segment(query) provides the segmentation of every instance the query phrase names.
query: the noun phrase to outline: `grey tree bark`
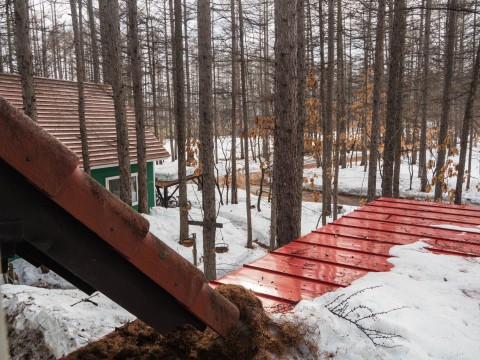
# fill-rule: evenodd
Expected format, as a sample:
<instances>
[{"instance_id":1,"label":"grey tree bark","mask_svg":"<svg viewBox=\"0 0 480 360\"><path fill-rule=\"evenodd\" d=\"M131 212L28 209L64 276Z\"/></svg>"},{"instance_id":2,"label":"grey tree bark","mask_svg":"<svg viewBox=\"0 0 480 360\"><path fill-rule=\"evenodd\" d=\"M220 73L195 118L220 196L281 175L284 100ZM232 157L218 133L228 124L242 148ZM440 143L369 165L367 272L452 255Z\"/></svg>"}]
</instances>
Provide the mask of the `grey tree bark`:
<instances>
[{"instance_id":1,"label":"grey tree bark","mask_svg":"<svg viewBox=\"0 0 480 360\"><path fill-rule=\"evenodd\" d=\"M323 145L322 188L322 224L325 225L327 217L331 215L332 201L332 162L333 128L333 108L334 64L334 54L335 50L334 45L334 23L335 19L334 4L334 0L328 0L328 61L326 73L326 90L325 113L325 117L323 123Z\"/></svg>"},{"instance_id":2,"label":"grey tree bark","mask_svg":"<svg viewBox=\"0 0 480 360\"><path fill-rule=\"evenodd\" d=\"M87 8L89 20L89 24L91 43L91 47L93 67L93 80L96 84L100 82L100 63L98 50L97 39L97 35L95 23L95 19L93 5L93 0L87 0Z\"/></svg>"},{"instance_id":3,"label":"grey tree bark","mask_svg":"<svg viewBox=\"0 0 480 360\"><path fill-rule=\"evenodd\" d=\"M237 125L236 127L237 117L236 91L237 87L237 43L235 11L235 0L231 0L231 27L232 37L231 72L232 70L231 79L231 121L232 131L231 154L232 170L231 203L234 204L238 204L237 177L237 164L236 160L237 146Z\"/></svg>"},{"instance_id":4,"label":"grey tree bark","mask_svg":"<svg viewBox=\"0 0 480 360\"><path fill-rule=\"evenodd\" d=\"M297 184L298 188L296 193L297 199L297 208L293 209L292 217L293 216L297 224L297 237L301 237L302 205L303 175L304 165L304 131L306 119L305 110L305 102L306 96L305 92L306 82L305 44L305 5L304 0L297 0L297 82L297 119L298 123L297 128L297 150Z\"/></svg>"},{"instance_id":5,"label":"grey tree bark","mask_svg":"<svg viewBox=\"0 0 480 360\"><path fill-rule=\"evenodd\" d=\"M297 12L296 1L289 1L275 0L275 36L276 40L275 55L275 112L276 122L274 130L274 160L273 167L274 175L273 184L276 197L276 235L278 246L282 246L297 238L299 232L296 218L291 216L292 212L299 207L297 193L298 189L297 154L297 129L298 125L297 112Z\"/></svg>"},{"instance_id":6,"label":"grey tree bark","mask_svg":"<svg viewBox=\"0 0 480 360\"><path fill-rule=\"evenodd\" d=\"M33 73L33 59L30 42L29 29L29 14L28 10L29 2L28 0L14 0L15 25L16 33L16 47L18 71L21 76L22 89L23 109L26 115L34 121L37 121L36 99L34 86Z\"/></svg>"},{"instance_id":7,"label":"grey tree bark","mask_svg":"<svg viewBox=\"0 0 480 360\"><path fill-rule=\"evenodd\" d=\"M376 196L376 180L379 140L380 116L379 116L381 101L381 93L383 70L383 55L384 37L386 8L386 0L378 0L378 7L377 23L376 36L375 53L374 76L372 114L372 120L370 141L368 185L367 196L367 202L373 201Z\"/></svg>"},{"instance_id":8,"label":"grey tree bark","mask_svg":"<svg viewBox=\"0 0 480 360\"><path fill-rule=\"evenodd\" d=\"M389 76L387 100L387 107L385 137L385 143L383 155L384 163L384 174L383 181L382 196L388 197L392 197L394 193L394 169L396 153L400 144L401 135L399 131L402 120L401 116L402 112L402 87L404 64L404 50L406 25L405 18L405 0L395 0L395 4L393 17L392 32L390 36L389 63Z\"/></svg>"},{"instance_id":9,"label":"grey tree bark","mask_svg":"<svg viewBox=\"0 0 480 360\"><path fill-rule=\"evenodd\" d=\"M182 5L181 0L174 0L174 55L173 59L174 69L174 84L175 112L178 158L179 194L180 220L180 242L184 239L188 238L188 211L186 179L186 140L185 105L185 82L183 58L182 20Z\"/></svg>"},{"instance_id":10,"label":"grey tree bark","mask_svg":"<svg viewBox=\"0 0 480 360\"><path fill-rule=\"evenodd\" d=\"M120 196L121 200L130 205L132 203L129 143L123 82L120 35L119 12L118 0L99 0L100 7L104 6L105 14L105 34L107 38L102 39L102 43L107 46L107 58L111 62L107 65L109 69L108 74L110 78L113 93L117 139L117 148L119 164L120 186Z\"/></svg>"},{"instance_id":11,"label":"grey tree bark","mask_svg":"<svg viewBox=\"0 0 480 360\"><path fill-rule=\"evenodd\" d=\"M127 0L128 14L128 20L130 43L131 68L133 91L137 148L138 187L138 211L141 213L148 213L148 198L147 175L145 124L144 101L143 94L142 71L141 49L139 45L140 42L138 34L138 13L136 0Z\"/></svg>"},{"instance_id":12,"label":"grey tree bark","mask_svg":"<svg viewBox=\"0 0 480 360\"><path fill-rule=\"evenodd\" d=\"M248 117L246 89L246 72L245 49L244 22L243 18L244 16L242 6L242 1L238 0L239 22L240 55L241 80L242 94L243 139L244 143L245 161L245 180L246 202L247 226L247 248L253 248L252 230L251 209L250 179L249 163L248 128Z\"/></svg>"},{"instance_id":13,"label":"grey tree bark","mask_svg":"<svg viewBox=\"0 0 480 360\"><path fill-rule=\"evenodd\" d=\"M443 186L445 173L444 167L448 140L447 137L449 121L453 77L454 57L454 51L456 34L457 12L457 0L449 0L447 7L448 7L446 30L445 55L445 60L444 64L445 68L444 77L444 83L442 101L442 109L439 134L437 146L437 161L435 171L436 180L434 197L435 201L442 201Z\"/></svg>"},{"instance_id":14,"label":"grey tree bark","mask_svg":"<svg viewBox=\"0 0 480 360\"><path fill-rule=\"evenodd\" d=\"M343 26L342 1L338 0L337 3L337 79L337 100L336 143L335 148L334 171L333 194L333 220L337 220L338 210L338 194L339 172L341 161L345 148L346 128L345 93L345 80L343 40Z\"/></svg>"},{"instance_id":15,"label":"grey tree bark","mask_svg":"<svg viewBox=\"0 0 480 360\"><path fill-rule=\"evenodd\" d=\"M428 183L427 174L426 155L427 149L426 145L427 139L427 124L428 106L427 108L428 98L429 75L430 67L430 43L432 0L426 0L425 25L423 47L423 75L421 99L422 103L422 110L420 139L419 160L419 175L421 184L419 189L424 192Z\"/></svg>"},{"instance_id":16,"label":"grey tree bark","mask_svg":"<svg viewBox=\"0 0 480 360\"><path fill-rule=\"evenodd\" d=\"M82 4L81 0L78 1L79 9L79 16L77 16L76 4L76 0L70 0L70 5L74 38L76 62L76 70L78 93L78 106L79 122L81 142L82 154L83 168L86 173L90 174L90 163L87 131L85 113L85 104L84 87L85 75L84 64L83 43L79 27L79 17L81 20L82 10Z\"/></svg>"},{"instance_id":17,"label":"grey tree bark","mask_svg":"<svg viewBox=\"0 0 480 360\"><path fill-rule=\"evenodd\" d=\"M199 134L201 145L200 150L201 162L203 177L203 185L202 192L204 221L203 232L204 270L207 282L216 279L215 236L215 229L214 224L216 219L215 202L215 185L213 141L212 92L212 61L210 0L199 0L197 7L198 41L199 79Z\"/></svg>"}]
</instances>

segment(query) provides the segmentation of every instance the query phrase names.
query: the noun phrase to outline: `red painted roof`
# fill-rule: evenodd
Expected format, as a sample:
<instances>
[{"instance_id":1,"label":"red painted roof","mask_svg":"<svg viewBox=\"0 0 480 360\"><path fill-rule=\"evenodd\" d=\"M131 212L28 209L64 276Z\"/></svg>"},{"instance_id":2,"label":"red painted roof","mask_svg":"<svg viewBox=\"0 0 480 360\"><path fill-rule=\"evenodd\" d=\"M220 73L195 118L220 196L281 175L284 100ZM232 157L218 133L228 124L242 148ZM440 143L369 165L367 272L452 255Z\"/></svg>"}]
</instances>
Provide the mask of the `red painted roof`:
<instances>
[{"instance_id":1,"label":"red painted roof","mask_svg":"<svg viewBox=\"0 0 480 360\"><path fill-rule=\"evenodd\" d=\"M34 78L36 92L38 124L59 140L70 149L81 159L81 146L78 111L78 92L76 82L63 80L40 78ZM91 166L93 167L118 164L118 158L116 146L116 134L114 106L110 85L85 83L85 105L87 129ZM4 97L20 110L23 108L20 76L15 74L0 74L0 96ZM156 160L168 157L168 153L163 146L150 131L146 129L147 160ZM127 105L127 119L129 131L130 155L132 163L136 163L135 114Z\"/></svg>"},{"instance_id":2,"label":"red painted roof","mask_svg":"<svg viewBox=\"0 0 480 360\"><path fill-rule=\"evenodd\" d=\"M81 170L78 157L50 134L16 109L8 102L0 97L0 158L9 165L63 209L96 234L151 280L170 294L186 309L207 325L222 335L227 336L236 324L239 317L238 309L231 303L205 283L205 278L202 272L149 232L149 225L148 221ZM163 304L158 304L158 308L150 311L161 311ZM112 286L119 279L111 278ZM141 319L147 323L150 319ZM67 268L69 264L61 264ZM10 190L15 192L15 187Z\"/></svg>"},{"instance_id":3,"label":"red painted roof","mask_svg":"<svg viewBox=\"0 0 480 360\"><path fill-rule=\"evenodd\" d=\"M286 311L303 299L311 299L338 288L347 286L353 281L372 271L387 271L393 266L386 260L390 257L389 251L392 246L408 244L421 240L431 245L430 251L436 253L465 256L480 256L480 235L478 226L480 222L480 207L460 206L420 201L381 198L373 202L257 260L213 282L213 287L222 284L238 284L250 289L263 301L265 307L272 312ZM438 225L455 225L458 229L446 229Z\"/></svg>"}]
</instances>

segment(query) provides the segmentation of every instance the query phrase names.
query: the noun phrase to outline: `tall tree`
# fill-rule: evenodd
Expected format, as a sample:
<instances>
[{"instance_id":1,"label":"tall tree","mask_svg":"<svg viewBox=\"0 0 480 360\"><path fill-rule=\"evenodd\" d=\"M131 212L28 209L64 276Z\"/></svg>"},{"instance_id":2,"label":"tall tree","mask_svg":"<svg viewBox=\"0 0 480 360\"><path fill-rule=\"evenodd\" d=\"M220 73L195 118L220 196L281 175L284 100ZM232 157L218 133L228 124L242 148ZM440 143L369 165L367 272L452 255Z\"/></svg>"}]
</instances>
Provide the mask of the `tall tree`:
<instances>
[{"instance_id":1,"label":"tall tree","mask_svg":"<svg viewBox=\"0 0 480 360\"><path fill-rule=\"evenodd\" d=\"M396 153L400 146L401 134L400 132L402 120L402 87L404 67L404 54L406 25L405 14L405 0L395 0L393 19L390 38L389 61L389 75L387 101L386 128L385 133L385 143L383 156L384 162L384 171L382 195L386 197L392 197L394 193L394 168L396 157Z\"/></svg>"},{"instance_id":2,"label":"tall tree","mask_svg":"<svg viewBox=\"0 0 480 360\"><path fill-rule=\"evenodd\" d=\"M232 130L231 153L232 170L231 203L234 204L238 204L237 177L237 164L236 160L237 146L237 129L236 125L237 119L236 91L237 85L237 44L235 10L235 0L231 0L231 26L232 40L231 63L231 122Z\"/></svg>"},{"instance_id":3,"label":"tall tree","mask_svg":"<svg viewBox=\"0 0 480 360\"><path fill-rule=\"evenodd\" d=\"M426 0L425 25L423 44L423 72L421 100L422 101L421 108L422 113L421 118L420 144L419 155L419 175L421 184L419 189L424 192L428 183L427 174L426 154L427 150L427 136L428 94L430 63L430 43L432 0Z\"/></svg>"},{"instance_id":4,"label":"tall tree","mask_svg":"<svg viewBox=\"0 0 480 360\"><path fill-rule=\"evenodd\" d=\"M125 96L123 82L120 34L119 11L118 0L99 0L100 7L104 6L105 14L105 35L108 38L102 38L102 44L107 46L107 57L109 61L107 75L110 79L113 93L117 139L117 149L119 164L120 186L120 199L131 206L132 201L130 160L128 132L125 103Z\"/></svg>"},{"instance_id":5,"label":"tall tree","mask_svg":"<svg viewBox=\"0 0 480 360\"><path fill-rule=\"evenodd\" d=\"M155 40L154 34L151 23L152 23L152 18L150 14L150 4L149 0L145 2L147 15L146 20L146 32L147 50L149 69L152 97L152 110L153 116L154 134L157 139L161 139L161 131L158 117L157 104L157 80L156 78L157 74L155 57L156 53Z\"/></svg>"},{"instance_id":6,"label":"tall tree","mask_svg":"<svg viewBox=\"0 0 480 360\"><path fill-rule=\"evenodd\" d=\"M97 35L95 23L95 19L93 5L93 0L87 0L87 8L89 20L90 39L91 43L91 48L93 68L93 80L96 84L100 82L100 65L98 50L97 39Z\"/></svg>"},{"instance_id":7,"label":"tall tree","mask_svg":"<svg viewBox=\"0 0 480 360\"><path fill-rule=\"evenodd\" d=\"M373 201L376 195L376 180L378 153L379 141L380 115L379 117L380 110L382 78L383 72L383 57L384 35L385 26L386 4L386 0L378 0L378 9L376 35L374 73L373 95L372 114L372 119L370 141L369 164L367 202Z\"/></svg>"},{"instance_id":8,"label":"tall tree","mask_svg":"<svg viewBox=\"0 0 480 360\"><path fill-rule=\"evenodd\" d=\"M85 113L85 102L84 87L85 77L84 62L83 41L79 25L79 19L82 20L82 1L78 0L79 10L77 18L76 0L70 0L70 5L73 29L76 61L76 70L78 93L78 108L80 132L83 164L83 168L86 173L90 174L90 165L88 141Z\"/></svg>"},{"instance_id":9,"label":"tall tree","mask_svg":"<svg viewBox=\"0 0 480 360\"><path fill-rule=\"evenodd\" d=\"M247 106L246 85L246 78L247 76L246 71L245 48L244 22L243 18L244 16L242 6L242 1L238 0L239 22L240 55L241 78L242 98L243 136L245 156L245 179L246 201L247 225L247 248L253 248L252 230L251 209L250 179L249 161L248 130L248 113Z\"/></svg>"},{"instance_id":10,"label":"tall tree","mask_svg":"<svg viewBox=\"0 0 480 360\"><path fill-rule=\"evenodd\" d=\"M199 128L201 165L203 177L203 184L202 195L204 220L203 231L204 269L206 281L210 281L216 278L215 239L215 229L214 224L216 219L215 202L215 185L213 141L212 92L212 61L210 0L199 0L197 13L198 35L199 86Z\"/></svg>"},{"instance_id":11,"label":"tall tree","mask_svg":"<svg viewBox=\"0 0 480 360\"><path fill-rule=\"evenodd\" d=\"M33 121L37 121L36 99L35 94L33 74L33 59L30 42L29 29L29 14L28 10L29 2L28 0L14 0L15 23L16 33L16 46L18 71L21 76L22 90L23 108L26 115L30 117Z\"/></svg>"},{"instance_id":12,"label":"tall tree","mask_svg":"<svg viewBox=\"0 0 480 360\"><path fill-rule=\"evenodd\" d=\"M193 121L191 113L191 97L190 68L189 52L188 39L187 24L188 20L187 7L186 0L183 0L184 14L184 23L183 21L184 29L184 38L185 66L186 88L186 128L187 132L186 136L187 146L190 147L192 146L192 126ZM188 150L187 157L187 162L192 161L192 152ZM200 7L200 4L196 5Z\"/></svg>"},{"instance_id":13,"label":"tall tree","mask_svg":"<svg viewBox=\"0 0 480 360\"><path fill-rule=\"evenodd\" d=\"M297 72L298 70L297 79L297 119L298 123L297 128L297 172L298 176L297 183L297 200L298 206L293 211L292 217L294 217L297 224L297 228L298 232L297 237L301 237L302 203L303 177L304 163L304 129L306 120L305 107L305 100L306 96L305 92L306 82L305 45L305 4L304 0L297 0Z\"/></svg>"},{"instance_id":14,"label":"tall tree","mask_svg":"<svg viewBox=\"0 0 480 360\"><path fill-rule=\"evenodd\" d=\"M328 0L328 61L326 75L326 90L325 113L325 117L323 121L323 151L322 184L322 224L326 225L326 218L331 215L332 199L332 155L333 133L333 108L334 64L334 23L335 19L334 4L334 0Z\"/></svg>"},{"instance_id":15,"label":"tall tree","mask_svg":"<svg viewBox=\"0 0 480 360\"><path fill-rule=\"evenodd\" d=\"M466 103L462 128L460 146L460 157L457 170L458 171L455 196L455 204L460 205L462 198L462 192L464 180L465 165L466 159L468 136L470 132L470 128L473 117L473 107L478 84L478 81L480 73L480 43L478 43L476 57L472 72L472 77Z\"/></svg>"},{"instance_id":16,"label":"tall tree","mask_svg":"<svg viewBox=\"0 0 480 360\"><path fill-rule=\"evenodd\" d=\"M176 131L177 138L178 160L179 192L180 222L180 241L184 239L188 238L188 210L187 198L186 175L186 134L185 111L185 94L184 96L185 83L183 57L182 22L182 4L181 0L174 0L174 37L173 46L174 54L173 58L174 70L174 85L175 109Z\"/></svg>"},{"instance_id":17,"label":"tall tree","mask_svg":"<svg viewBox=\"0 0 480 360\"><path fill-rule=\"evenodd\" d=\"M144 105L142 75L142 65L140 43L138 32L137 0L127 0L128 12L129 40L130 49L133 92L135 115L136 122L135 122L137 146L138 187L138 209L140 213L148 213L148 198L147 175L146 147L145 132L145 122Z\"/></svg>"},{"instance_id":18,"label":"tall tree","mask_svg":"<svg viewBox=\"0 0 480 360\"><path fill-rule=\"evenodd\" d=\"M337 3L337 79L337 87L336 136L335 150L334 167L333 198L333 220L337 220L338 204L338 194L339 172L341 161L345 148L346 138L345 89L344 55L343 48L343 25L342 4L342 0L338 0Z\"/></svg>"},{"instance_id":19,"label":"tall tree","mask_svg":"<svg viewBox=\"0 0 480 360\"><path fill-rule=\"evenodd\" d=\"M6 14L7 37L8 54L8 58L9 72L12 73L14 72L13 59L13 52L14 52L12 43L13 43L12 39L13 35L12 35L14 31L13 30L11 18L12 18L11 9L11 2L10 0L6 0L5 6Z\"/></svg>"},{"instance_id":20,"label":"tall tree","mask_svg":"<svg viewBox=\"0 0 480 360\"><path fill-rule=\"evenodd\" d=\"M275 115L276 121L274 131L274 175L273 184L276 195L276 235L278 246L282 246L294 240L299 234L298 225L295 217L291 216L292 210L299 207L297 193L298 189L297 154L297 128L298 124L297 113L297 17L297 10L296 1L275 0L275 36L276 40L275 55Z\"/></svg>"},{"instance_id":21,"label":"tall tree","mask_svg":"<svg viewBox=\"0 0 480 360\"><path fill-rule=\"evenodd\" d=\"M445 172L444 167L446 155L446 151L448 144L448 130L452 89L454 61L454 51L456 34L457 12L457 0L449 0L448 4L448 8L446 28L445 54L444 67L444 83L442 101L442 108L437 148L437 161L435 171L436 182L435 185L435 193L434 195L435 201L441 201L442 197Z\"/></svg>"}]
</instances>

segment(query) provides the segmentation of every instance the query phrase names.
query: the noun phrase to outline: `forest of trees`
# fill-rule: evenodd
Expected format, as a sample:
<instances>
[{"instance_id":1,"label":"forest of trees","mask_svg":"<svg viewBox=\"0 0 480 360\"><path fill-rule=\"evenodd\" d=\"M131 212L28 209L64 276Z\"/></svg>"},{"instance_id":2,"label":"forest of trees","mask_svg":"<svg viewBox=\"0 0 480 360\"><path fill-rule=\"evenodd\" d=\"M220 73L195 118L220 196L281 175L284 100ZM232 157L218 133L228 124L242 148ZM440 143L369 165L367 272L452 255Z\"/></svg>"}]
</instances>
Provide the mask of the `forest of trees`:
<instances>
[{"instance_id":1,"label":"forest of trees","mask_svg":"<svg viewBox=\"0 0 480 360\"><path fill-rule=\"evenodd\" d=\"M110 83L114 91L120 152L129 145L119 140L125 137L125 103L135 108L138 140L147 125L159 139L169 139L171 159L178 159L180 177L185 177L185 166L193 162L193 146L199 146L199 166L207 179L204 191L204 231L211 234L215 220L214 164L222 157L218 139L230 136L237 155L231 158L230 201L237 204L237 157L245 159L246 187L249 194L247 148L264 171L272 172L272 247L282 246L300 235L304 156L311 156L322 169L323 224L330 215L336 219L339 169L351 166L352 157L357 155L368 176L367 202L378 196L399 197L400 163L418 164L419 172L411 175L421 178L421 191L431 193L432 199L462 203L462 184L470 185L472 150L478 131L477 85L480 63L480 4L474 0L325 0L321 1L301 0L197 0L73 0L69 2L54 0L3 0L0 9L0 71L78 81L80 113L83 81ZM181 238L188 236L185 182L181 182L179 203L182 222ZM451 172L459 174L456 186L449 189L444 180ZM447 156L458 153L461 157L454 169L446 162ZM214 277L214 257L205 261L212 266L207 277ZM210 254L215 230L204 247ZM30 51L31 65L23 64L24 53ZM29 5L23 12L23 33L19 8ZM381 190L376 188L376 178L382 178ZM128 151L118 155L128 163ZM145 151L143 142L139 141L139 154ZM129 189L125 187L122 198L128 199ZM252 206L247 195L247 214ZM86 145L83 159L89 157Z\"/></svg>"}]
</instances>

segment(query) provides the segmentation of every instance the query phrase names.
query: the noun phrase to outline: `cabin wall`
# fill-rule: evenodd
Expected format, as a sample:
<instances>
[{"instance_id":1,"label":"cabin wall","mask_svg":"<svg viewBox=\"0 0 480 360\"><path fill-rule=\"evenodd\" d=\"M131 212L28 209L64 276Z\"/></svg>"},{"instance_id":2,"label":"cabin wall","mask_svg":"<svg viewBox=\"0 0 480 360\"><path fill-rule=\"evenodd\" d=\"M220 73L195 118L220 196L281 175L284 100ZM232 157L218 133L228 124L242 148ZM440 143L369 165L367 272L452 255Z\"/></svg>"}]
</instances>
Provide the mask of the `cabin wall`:
<instances>
[{"instance_id":1,"label":"cabin wall","mask_svg":"<svg viewBox=\"0 0 480 360\"><path fill-rule=\"evenodd\" d=\"M113 166L109 167L96 168L91 169L91 176L98 182L103 186L106 187L106 179L110 177L117 176L119 175L119 166ZM147 163L147 172L148 194L148 206L149 210L155 206L155 198L154 175L154 163L151 161ZM138 167L136 163L131 165L131 173L138 173ZM134 204L133 208L138 211L138 206Z\"/></svg>"}]
</instances>

